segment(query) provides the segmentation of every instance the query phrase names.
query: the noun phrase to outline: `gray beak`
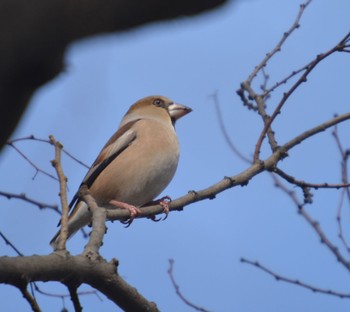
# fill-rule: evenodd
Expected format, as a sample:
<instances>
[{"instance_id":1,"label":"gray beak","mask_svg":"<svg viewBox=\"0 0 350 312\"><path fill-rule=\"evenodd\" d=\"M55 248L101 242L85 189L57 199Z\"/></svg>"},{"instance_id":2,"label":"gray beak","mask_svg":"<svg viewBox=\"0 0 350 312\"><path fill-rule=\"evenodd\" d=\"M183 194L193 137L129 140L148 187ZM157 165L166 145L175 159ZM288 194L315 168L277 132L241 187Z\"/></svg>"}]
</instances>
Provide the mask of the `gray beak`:
<instances>
[{"instance_id":1,"label":"gray beak","mask_svg":"<svg viewBox=\"0 0 350 312\"><path fill-rule=\"evenodd\" d=\"M175 103L173 103L168 106L168 108L169 114L173 121L175 121L192 111L192 109L183 105Z\"/></svg>"}]
</instances>

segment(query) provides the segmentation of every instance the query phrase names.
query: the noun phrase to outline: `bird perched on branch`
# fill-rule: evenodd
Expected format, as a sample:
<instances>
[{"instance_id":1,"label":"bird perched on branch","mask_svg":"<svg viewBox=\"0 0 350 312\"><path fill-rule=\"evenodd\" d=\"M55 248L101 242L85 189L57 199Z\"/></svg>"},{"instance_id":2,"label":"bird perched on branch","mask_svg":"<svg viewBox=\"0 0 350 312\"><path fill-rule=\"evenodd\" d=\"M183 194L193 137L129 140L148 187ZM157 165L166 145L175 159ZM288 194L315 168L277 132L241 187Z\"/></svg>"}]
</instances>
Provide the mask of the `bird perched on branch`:
<instances>
[{"instance_id":1,"label":"bird perched on branch","mask_svg":"<svg viewBox=\"0 0 350 312\"><path fill-rule=\"evenodd\" d=\"M129 210L131 219L140 212L139 208L155 199L165 188L174 176L179 161L179 145L174 126L178 119L192 111L191 109L183 105L177 104L164 96L149 96L138 101L131 106L123 118L117 131L108 141L87 173L82 183L86 185L97 203L101 207L110 204ZM78 193L74 196L70 205L73 209L69 216L68 223L68 237L70 237L81 228L91 222L91 214L86 203L80 199ZM60 239L59 231L50 242L51 246L56 249Z\"/></svg>"}]
</instances>

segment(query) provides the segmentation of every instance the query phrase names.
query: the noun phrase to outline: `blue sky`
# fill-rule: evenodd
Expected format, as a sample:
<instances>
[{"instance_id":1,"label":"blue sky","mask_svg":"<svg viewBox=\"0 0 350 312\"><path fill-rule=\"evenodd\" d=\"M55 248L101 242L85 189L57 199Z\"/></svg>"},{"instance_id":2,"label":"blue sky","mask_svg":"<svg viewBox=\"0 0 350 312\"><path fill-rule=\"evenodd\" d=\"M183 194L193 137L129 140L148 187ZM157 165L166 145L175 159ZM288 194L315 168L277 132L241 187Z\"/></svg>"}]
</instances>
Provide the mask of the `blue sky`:
<instances>
[{"instance_id":1,"label":"blue sky","mask_svg":"<svg viewBox=\"0 0 350 312\"><path fill-rule=\"evenodd\" d=\"M67 68L58 78L41 88L33 97L31 105L13 137L23 137L31 134L43 138L53 135L64 144L65 148L87 164L92 163L100 149L117 128L120 120L130 105L140 98L151 94L161 94L193 108L193 112L178 122L177 130L181 146L181 158L176 176L163 194L175 198L193 190L205 188L227 176L238 174L247 167L228 147L220 131L211 94L217 92L227 130L242 153L251 157L263 123L254 113L246 110L235 93L241 83L295 20L300 1L257 0L236 2L214 12L197 17L150 25L137 30L83 41L71 46L66 57ZM280 274L322 287L349 293L348 273L319 241L314 232L297 213L289 198L276 189L269 174L261 174L244 187L237 187L218 195L215 200L196 203L179 212L173 212L165 222L154 223L148 220L136 220L128 230L117 222L109 223L101 253L108 260L114 257L120 260L120 274L147 298L156 302L161 311L193 311L178 300L167 273L169 257L175 260L175 277L185 295L194 303L213 311L344 311L349 309L350 301L314 293L298 287L277 282L265 273L238 261L242 257L259 261ZM282 144L307 129L349 110L348 96L350 59L348 54L337 54L328 59L310 75L309 80L293 95L275 124L278 142ZM312 3L305 13L300 26L267 68L271 81L277 81L336 44L349 30L349 2L345 0L333 2L319 0ZM58 216L50 210L41 211L27 203L0 197L0 229L25 255L51 253L48 242L56 231ZM280 166L292 175L313 182L338 182L340 177L340 157L330 130L295 148ZM40 173L33 179L35 172L13 149L6 148L1 155L0 190L19 193L50 203L59 203L57 183ZM329 236L337 243L336 215L340 192L330 190L315 192L313 205L308 208L313 217L320 222ZM29 157L43 168L53 172L49 162L53 157L53 149L41 143L25 142L18 145ZM3 310L30 311L16 288L0 285ZM69 180L69 197L72 197L87 169L64 157L63 165ZM115 311L115 306L102 296L102 303L95 295L80 297L85 311ZM37 295L43 310L61 310L62 302L58 299ZM78 233L69 243L69 251L78 255L86 243ZM65 293L64 287L54 283L43 284L39 286L46 291ZM338 128L345 147L349 147L347 123ZM0 241L0 255L15 255L10 248ZM276 92L268 103L270 112L279 100L280 92ZM350 217L348 204L344 209L344 220L347 225ZM265 146L261 155L267 157L269 151ZM69 310L73 310L69 298L65 302ZM344 234L350 235L348 226Z\"/></svg>"}]
</instances>

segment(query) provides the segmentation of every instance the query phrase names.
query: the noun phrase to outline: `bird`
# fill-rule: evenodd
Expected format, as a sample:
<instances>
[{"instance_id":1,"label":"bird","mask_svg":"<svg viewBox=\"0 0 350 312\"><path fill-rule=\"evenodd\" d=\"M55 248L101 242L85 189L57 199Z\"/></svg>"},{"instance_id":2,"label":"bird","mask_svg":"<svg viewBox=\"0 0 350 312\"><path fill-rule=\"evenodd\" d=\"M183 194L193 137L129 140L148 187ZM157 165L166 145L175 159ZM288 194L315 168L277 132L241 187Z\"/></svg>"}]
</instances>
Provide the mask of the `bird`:
<instances>
[{"instance_id":1,"label":"bird","mask_svg":"<svg viewBox=\"0 0 350 312\"><path fill-rule=\"evenodd\" d=\"M88 171L81 184L85 184L96 202L101 207L110 204L129 210L131 219L140 212L139 208L155 199L166 187L172 179L178 166L179 156L179 144L175 128L176 121L193 110L189 107L176 103L168 98L163 96L154 95L143 98L139 100L131 106L122 119L118 129L107 142ZM78 230L91 222L92 215L87 205L79 196L79 190L74 196L69 206L71 210L68 220L68 238L74 235ZM60 230L49 243L56 250L60 240Z\"/></svg>"}]
</instances>

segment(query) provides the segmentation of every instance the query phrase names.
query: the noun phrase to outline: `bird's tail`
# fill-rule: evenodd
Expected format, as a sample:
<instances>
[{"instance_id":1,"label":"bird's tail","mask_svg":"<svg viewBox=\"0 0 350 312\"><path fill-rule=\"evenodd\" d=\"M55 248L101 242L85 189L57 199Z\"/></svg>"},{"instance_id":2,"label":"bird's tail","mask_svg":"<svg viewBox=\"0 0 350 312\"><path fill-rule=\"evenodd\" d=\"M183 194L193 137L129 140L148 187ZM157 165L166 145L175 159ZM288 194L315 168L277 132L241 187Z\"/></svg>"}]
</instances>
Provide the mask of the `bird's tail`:
<instances>
[{"instance_id":1,"label":"bird's tail","mask_svg":"<svg viewBox=\"0 0 350 312\"><path fill-rule=\"evenodd\" d=\"M78 230L90 223L91 219L91 214L85 202L81 201L77 203L77 204L74 208L68 219L68 235L67 239L68 239L74 235ZM56 250L60 241L60 229L51 240L50 244L54 250Z\"/></svg>"}]
</instances>

